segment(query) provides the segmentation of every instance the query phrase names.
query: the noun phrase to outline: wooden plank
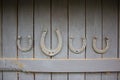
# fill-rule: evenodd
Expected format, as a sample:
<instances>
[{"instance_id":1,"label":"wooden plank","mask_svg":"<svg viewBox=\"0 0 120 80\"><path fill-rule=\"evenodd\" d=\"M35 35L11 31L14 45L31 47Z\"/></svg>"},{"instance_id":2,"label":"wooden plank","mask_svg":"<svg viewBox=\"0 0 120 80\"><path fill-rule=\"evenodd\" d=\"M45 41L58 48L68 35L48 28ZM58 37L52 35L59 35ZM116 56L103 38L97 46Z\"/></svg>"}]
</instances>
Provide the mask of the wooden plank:
<instances>
[{"instance_id":1,"label":"wooden plank","mask_svg":"<svg viewBox=\"0 0 120 80\"><path fill-rule=\"evenodd\" d=\"M2 49L3 53L3 57L6 58L6 57L9 58L16 58L17 56L16 40L17 26L17 0L13 0L7 1L9 0L3 0L3 13L1 14L3 14L2 18L3 16L2 25L2 33L3 31L2 36L2 41L3 41L2 43L3 47ZM7 79L12 80L17 80L17 73L15 72L3 72L3 80L9 80Z\"/></svg>"},{"instance_id":2,"label":"wooden plank","mask_svg":"<svg viewBox=\"0 0 120 80\"><path fill-rule=\"evenodd\" d=\"M80 38L84 37L85 39L85 0L70 0L69 3L69 39L72 35L74 38L73 43L72 43L74 48L76 49L80 49L82 45L82 39ZM84 73L69 73L69 80L84 80L85 76ZM85 58L85 50L82 52L78 54L76 54L69 49L69 59L75 58L76 59L84 58L83 59Z\"/></svg>"},{"instance_id":3,"label":"wooden plank","mask_svg":"<svg viewBox=\"0 0 120 80\"><path fill-rule=\"evenodd\" d=\"M19 0L18 5L18 36L21 36L22 37L21 41L21 45L24 49L24 47L28 47L29 43L28 45L28 37L26 36L30 35L32 38L33 40L33 0ZM23 52L19 50L18 51L18 58L33 58L33 46L31 50L27 52ZM19 73L19 80L26 80L26 79L30 80L34 80L34 77L32 73L27 74L25 73Z\"/></svg>"},{"instance_id":4,"label":"wooden plank","mask_svg":"<svg viewBox=\"0 0 120 80\"><path fill-rule=\"evenodd\" d=\"M8 70L17 71L15 70L26 72L116 72L116 71L120 72L120 59L115 58L117 59L87 59L89 60L83 59L84 60L80 59L82 60L74 59L70 59L72 60L66 59L67 60L63 59L41 59L37 58L39 59L17 59L19 60L15 59L0 59L0 64L3 64L1 65L0 66L0 70Z\"/></svg>"},{"instance_id":5,"label":"wooden plank","mask_svg":"<svg viewBox=\"0 0 120 80\"><path fill-rule=\"evenodd\" d=\"M67 0L52 0L51 5L51 16L52 24L51 22L52 32L52 36L51 34L52 40L52 44L51 48L54 49L57 45L58 43L56 35L56 32L55 32L57 28L60 32L62 37L62 43L63 41L62 46L62 50L59 52L60 53L53 57L54 59L57 58L57 59L60 58L65 58L63 59L67 58L67 52L68 48L66 42L67 44L67 35L68 37L67 30ZM52 76L52 80L67 80L67 74L65 73L53 73Z\"/></svg>"},{"instance_id":6,"label":"wooden plank","mask_svg":"<svg viewBox=\"0 0 120 80\"><path fill-rule=\"evenodd\" d=\"M0 58L2 58L2 33L1 35L2 31L1 28L2 30L2 0L0 0ZM2 80L2 70L0 73L0 80Z\"/></svg>"},{"instance_id":7,"label":"wooden plank","mask_svg":"<svg viewBox=\"0 0 120 80\"><path fill-rule=\"evenodd\" d=\"M96 53L93 49L92 46L92 41L94 37L95 37L99 38L97 40L97 44L96 44L98 48L101 48L101 42L102 42L101 38L102 34L101 36L102 29L101 20L102 16L101 15L101 0L86 0L86 31L87 43L86 52L86 56L87 60L89 58L95 59L96 58L101 58L101 55ZM101 73L86 73L86 80L101 80Z\"/></svg>"},{"instance_id":8,"label":"wooden plank","mask_svg":"<svg viewBox=\"0 0 120 80\"><path fill-rule=\"evenodd\" d=\"M0 1L0 58L2 58L2 5L1 0Z\"/></svg>"},{"instance_id":9,"label":"wooden plank","mask_svg":"<svg viewBox=\"0 0 120 80\"><path fill-rule=\"evenodd\" d=\"M109 39L110 46L108 47L110 47L108 51L103 55L103 58L117 58L117 54L118 56L117 52L118 42L117 44L118 40L118 33L117 35L118 31L117 33L118 29L117 27L118 21L117 22L118 18L117 14L118 6L117 8L118 1L116 0L103 0L103 46L105 46L105 44L104 37L108 37ZM102 80L117 80L117 73L108 73L110 74L103 73L102 76ZM113 53L115 54L112 54Z\"/></svg>"},{"instance_id":10,"label":"wooden plank","mask_svg":"<svg viewBox=\"0 0 120 80\"><path fill-rule=\"evenodd\" d=\"M35 15L34 17L35 19L34 18L35 26L34 31L35 29L34 33L35 39L35 58L45 59L49 59L50 57L45 55L41 50L40 48L40 44L41 36L44 30L47 30L48 31L46 36L45 43L47 48L50 48L50 41L51 43L50 38L50 0L35 0L35 13L34 11ZM51 74L49 73L35 73L35 80L51 80Z\"/></svg>"},{"instance_id":11,"label":"wooden plank","mask_svg":"<svg viewBox=\"0 0 120 80\"><path fill-rule=\"evenodd\" d=\"M67 58L67 43L66 45L67 41L67 0L56 0L58 1L54 0L52 2L52 17L51 15L52 19L52 25L51 23L52 27L52 47L53 49L56 48L56 47L58 43L57 36L56 37L56 32L55 32L57 28L60 32L62 37L63 44L62 47L62 49L59 54L52 58L58 58L56 59L61 58L65 58L63 59Z\"/></svg>"},{"instance_id":12,"label":"wooden plank","mask_svg":"<svg viewBox=\"0 0 120 80\"><path fill-rule=\"evenodd\" d=\"M118 54L119 52L118 57L119 59L120 57L120 1L118 0L118 18L119 16L118 23L119 21L118 26L119 26L118 29L119 29L118 32L118 38L119 42L118 40L119 45L117 49L118 49ZM118 80L120 80L120 73L118 73Z\"/></svg>"},{"instance_id":13,"label":"wooden plank","mask_svg":"<svg viewBox=\"0 0 120 80\"><path fill-rule=\"evenodd\" d=\"M87 41L86 53L86 57L87 59L90 58L100 58L101 56L101 54L95 54L97 53L93 50L92 45L92 41L95 36L98 37L97 44L95 45L100 45L96 47L101 48L101 26L102 28L101 21L101 5L100 0L90 0L92 1L88 0L86 2L86 36L88 40Z\"/></svg>"}]
</instances>

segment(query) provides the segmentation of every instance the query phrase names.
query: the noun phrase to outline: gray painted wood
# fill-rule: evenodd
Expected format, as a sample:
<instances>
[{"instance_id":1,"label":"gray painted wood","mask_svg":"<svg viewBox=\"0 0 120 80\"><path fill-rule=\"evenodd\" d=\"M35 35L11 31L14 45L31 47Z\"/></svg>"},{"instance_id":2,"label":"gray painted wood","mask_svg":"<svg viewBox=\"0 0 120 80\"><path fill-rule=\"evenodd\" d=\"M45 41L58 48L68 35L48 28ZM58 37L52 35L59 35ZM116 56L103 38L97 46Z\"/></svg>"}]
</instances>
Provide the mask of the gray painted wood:
<instances>
[{"instance_id":1,"label":"gray painted wood","mask_svg":"<svg viewBox=\"0 0 120 80\"><path fill-rule=\"evenodd\" d=\"M13 71L17 71L15 70L26 72L113 72L120 71L120 59L88 59L90 60L83 59L79 60L75 59L72 60L58 59L55 60L51 59L52 60L48 59L22 59L16 60L18 59L0 59L0 64L3 64L1 65L0 66L0 70L9 70L9 69ZM61 73L61 75L60 74L61 78L59 79L64 78L65 80L65 74L63 78L63 76L61 76L62 74L63 75L63 73ZM52 77L59 77L58 74L57 74L53 73L56 74ZM112 75L111 76L110 78L108 77L109 80L111 77L112 79L116 76ZM105 77L107 78L107 77L106 76L110 76L111 75L108 75L104 76ZM95 77L94 79L96 79Z\"/></svg>"},{"instance_id":2,"label":"gray painted wood","mask_svg":"<svg viewBox=\"0 0 120 80\"><path fill-rule=\"evenodd\" d=\"M119 44L119 47L117 48L118 50L118 54L119 52L118 57L119 59L120 57L120 1L118 0L119 3L118 8L119 6L118 15L119 19L119 23L118 27L119 25L118 29L119 29L118 34L118 38L119 42L118 40ZM118 73L118 80L120 80L120 73Z\"/></svg>"},{"instance_id":3,"label":"gray painted wood","mask_svg":"<svg viewBox=\"0 0 120 80\"><path fill-rule=\"evenodd\" d=\"M3 31L2 35L3 47L2 49L3 53L3 57L6 58L16 58L17 56L16 40L17 28L17 0L13 0L9 1L7 0L3 0L3 13L2 18L3 16L2 23L2 33ZM3 72L3 80L9 80L7 79L12 80L17 80L17 73L15 72Z\"/></svg>"},{"instance_id":4,"label":"gray painted wood","mask_svg":"<svg viewBox=\"0 0 120 80\"><path fill-rule=\"evenodd\" d=\"M119 23L118 27L119 25L118 30L119 28L118 35L119 33L118 37L119 43L118 51L119 55L118 53L118 58L120 58L120 1L118 0L119 4L118 6L119 8L118 15L119 19ZM118 73L118 80L120 80L120 73Z\"/></svg>"},{"instance_id":5,"label":"gray painted wood","mask_svg":"<svg viewBox=\"0 0 120 80\"><path fill-rule=\"evenodd\" d=\"M18 5L18 36L21 36L22 37L21 44L21 45L23 48L28 46L29 44L28 45L28 40L27 36L30 35L32 36L32 40L33 38L33 0L19 0ZM18 58L33 58L33 46L31 50L27 52L23 52L19 50L18 51ZM34 80L34 77L32 73L27 74L25 73L19 73L19 80L27 80L25 79L30 80Z\"/></svg>"},{"instance_id":6,"label":"gray painted wood","mask_svg":"<svg viewBox=\"0 0 120 80\"><path fill-rule=\"evenodd\" d=\"M18 35L20 35L24 38L22 42L22 46L25 47L27 46L26 41L27 40L25 37L30 34L33 37L35 37L35 44L34 46L35 48L28 52L24 53L20 51L19 50L18 57L21 58L34 58L32 57L43 59L49 59L49 57L45 55L41 52L40 45L39 45L41 37L42 31L47 28L48 29L48 33L46 39L46 46L49 48L55 48L57 45L57 39L55 31L57 27L58 28L62 34L63 42L63 48L61 52L53 58L73 58L77 59L86 57L87 58L101 58L101 55L94 52L92 48L92 39L94 36L98 36L97 45L98 48L101 48L102 45L104 45L104 37L107 36L110 38L110 44L111 46L107 53L103 55L103 58L116 58L118 54L117 53L118 45L117 40L118 40L117 36L118 32L117 27L117 17L118 19L117 12L117 0L103 0L103 32L102 29L102 24L101 20L102 16L101 11L101 0L87 0L87 12L86 21L87 19L86 26L86 32L87 42L86 55L82 53L77 55L73 54L71 53L73 52L68 51L68 35L72 35L75 37L75 41L73 43L74 47L78 48L81 47L81 42L80 37L84 36L84 29L85 27L78 25L85 25L83 17L85 16L83 8L84 9L82 0L81 1L80 3L74 3L78 0L73 1L73 4L71 1L71 5L76 4L73 6L71 6L70 11L70 29L70 34L68 34L67 23L67 1L59 0L57 1L53 0L52 3L52 15L50 13L50 1L46 0L36 0L34 16L35 18L35 29L34 34L36 35L33 35L33 15L32 0L21 0L19 6L20 4L18 11L20 12L18 18L19 16L18 23ZM17 54L16 43L17 30L16 32L17 19L16 10L16 1L12 0L14 1L2 0L6 3L5 4L3 19L3 38L3 56L8 58L11 57L16 58ZM35 73L35 79L38 80L45 80L54 79L52 80L61 79L66 79L68 78L66 74L67 73L54 73L51 78L50 73ZM68 63L72 65L66 66L67 65L66 63L62 64L67 67L61 67L60 65L58 68L59 63L55 63L57 64L56 68L51 68L50 70L50 66L55 65L54 62L41 62L45 64L45 69L40 69L42 70L46 70L45 72L48 70L54 71L58 72L64 70L64 72L68 69L73 70L73 68L68 68L69 66L74 67L74 65L70 62ZM106 73L102 74L102 80L117 80L117 74L115 73ZM99 73L87 73L86 78L86 80L101 80L101 74ZM13 72L6 72L5 70L4 75L4 80L8 80L8 79L12 80L16 80L17 78L17 73ZM83 80L84 78L84 74L73 73L69 75L69 79L73 79L78 80L78 79ZM20 80L33 79L33 74L29 73L25 73L21 74L20 72ZM112 63L106 62L105 62L108 67L106 68L101 67L106 70L102 71L105 73L109 66L113 65L110 70L116 69L115 67L116 65L119 66L119 60L117 64L114 60ZM38 62L26 62L25 60L25 65L27 64L32 65L41 66L41 65L38 59ZM41 67L32 67L32 69L27 67L26 65L25 69L33 70L33 72L35 68L38 72ZM50 14L52 20L52 24L50 24ZM103 63L104 61L99 63L95 62L101 66L100 63ZM90 63L88 64L87 62L87 70L88 68ZM83 6L78 9L78 7L77 6ZM52 28L51 32L50 30L50 25ZM14 4L11 9L11 4ZM93 65L94 70L96 69L94 65ZM78 65L76 62L76 65L81 66L81 64ZM118 80L120 79L120 76L118 76ZM73 7L77 7L74 10ZM78 15L75 18L74 15ZM12 44L15 47L11 47ZM76 70L79 72L82 70ZM86 70L86 71L90 72L92 71ZM94 71L97 72L102 72L100 71ZM25 45L23 44L24 42L25 40ZM10 45L8 46L6 48L6 45ZM54 69L59 69L58 71ZM114 63L116 64L114 66L113 63ZM4 27L6 26L10 26L8 27ZM10 27L11 26L15 26L14 27ZM91 62L92 66L93 62ZM115 71L119 71L119 67L118 70ZM10 44L7 43L10 42ZM52 30L52 35L51 33ZM119 41L120 43L120 38ZM67 54L70 53L69 55ZM0 65L1 67L1 62Z\"/></svg>"},{"instance_id":7,"label":"gray painted wood","mask_svg":"<svg viewBox=\"0 0 120 80\"><path fill-rule=\"evenodd\" d=\"M101 48L101 41L102 43L101 37L102 35L101 34L102 30L101 19L102 18L101 13L101 0L86 0L86 31L87 45L86 52L86 56L87 60L89 58L95 59L96 58L101 58L101 55L96 53L93 49L92 47L92 43L93 37L97 37L98 38L97 40L97 44L96 44L98 48ZM101 80L101 73L86 73L86 80Z\"/></svg>"},{"instance_id":8,"label":"gray painted wood","mask_svg":"<svg viewBox=\"0 0 120 80\"><path fill-rule=\"evenodd\" d=\"M52 0L52 10L51 8L52 12L52 16L51 14L52 21L52 25L51 23L52 29L52 37L51 35L52 39L52 47L50 48L54 49L57 45L58 43L55 30L58 29L60 32L62 36L62 42L63 40L62 49L57 55L52 58L56 59L55 58L59 59L60 58L65 58L63 59L67 58L67 49L68 51L67 42L67 35L68 37L67 30L67 0ZM52 80L67 80L67 74L65 73L53 73L52 76Z\"/></svg>"},{"instance_id":9,"label":"gray painted wood","mask_svg":"<svg viewBox=\"0 0 120 80\"><path fill-rule=\"evenodd\" d=\"M117 13L117 4L118 4L117 0L103 0L103 38L106 37L108 37L110 41L109 40L110 46L110 47L108 51L107 50L106 54L103 55L103 58L117 58L117 50L118 42L117 44L118 41L117 35L118 36L117 32L118 34L117 29L118 29L117 26L118 23L117 22L118 19L116 18L118 18ZM117 73L111 73L107 74L105 73L103 74L102 75L102 80L117 80ZM105 47L104 43L105 44L103 39L103 47L104 45Z\"/></svg>"},{"instance_id":10,"label":"gray painted wood","mask_svg":"<svg viewBox=\"0 0 120 80\"><path fill-rule=\"evenodd\" d=\"M2 5L1 0L0 1L0 58L2 58Z\"/></svg>"},{"instance_id":11,"label":"gray painted wood","mask_svg":"<svg viewBox=\"0 0 120 80\"><path fill-rule=\"evenodd\" d=\"M35 0L35 10L34 15L35 13L34 17L35 19L34 20L35 24L34 31L35 29L34 33L35 41L35 46L34 44L35 48L35 58L45 59L49 59L49 56L47 56L41 51L40 44L41 36L43 32L43 31L47 29L48 30L45 41L46 47L50 49L50 41L51 43L50 38L50 0ZM51 74L49 73L35 73L35 80L51 80Z\"/></svg>"},{"instance_id":12,"label":"gray painted wood","mask_svg":"<svg viewBox=\"0 0 120 80\"><path fill-rule=\"evenodd\" d=\"M85 39L85 0L70 0L69 3L69 39L72 35L74 38L73 43L72 43L74 47L74 48L79 49L81 48L82 44L82 39L80 38L84 37ZM84 73L69 73L69 80L84 80ZM73 59L71 58L78 59L82 59L80 58L84 59L85 57L85 50L79 54L76 54L71 51L70 49L69 51L69 59Z\"/></svg>"},{"instance_id":13,"label":"gray painted wood","mask_svg":"<svg viewBox=\"0 0 120 80\"><path fill-rule=\"evenodd\" d=\"M97 53L93 50L92 45L92 41L93 37L96 37L94 36L98 37L97 42L97 44L96 44L98 48L101 48L101 38L102 34L101 36L102 32L101 34L102 30L101 17L102 17L101 14L101 1L99 0L90 0L92 1L88 0L86 2L86 33L87 41L86 54L86 58L101 58L101 54L95 54Z\"/></svg>"},{"instance_id":14,"label":"gray painted wood","mask_svg":"<svg viewBox=\"0 0 120 80\"><path fill-rule=\"evenodd\" d=\"M34 33L35 41L35 58L42 58L43 59L44 57L45 59L50 57L48 56L47 56L41 51L40 44L41 37L44 30L47 30L48 31L45 39L45 43L47 48L50 48L50 0L36 0L35 3L35 13L34 11L35 17L34 15L35 21L34 19L35 25L34 29L35 31L34 30L35 35Z\"/></svg>"},{"instance_id":15,"label":"gray painted wood","mask_svg":"<svg viewBox=\"0 0 120 80\"><path fill-rule=\"evenodd\" d=\"M1 28L2 30L2 1L0 0L0 58L2 58L2 33L1 35L2 31ZM2 80L2 71L0 71L0 80Z\"/></svg>"},{"instance_id":16,"label":"gray painted wood","mask_svg":"<svg viewBox=\"0 0 120 80\"><path fill-rule=\"evenodd\" d=\"M55 32L57 28L59 30L62 36L62 38L63 44L62 49L59 54L52 58L57 58L57 59L61 58L65 58L63 59L67 58L67 47L68 49L66 42L67 44L67 34L68 36L67 31L67 0L56 0L58 1L54 0L52 2L52 47L53 49L56 48L56 47L58 43L57 39L56 32Z\"/></svg>"},{"instance_id":17,"label":"gray painted wood","mask_svg":"<svg viewBox=\"0 0 120 80\"><path fill-rule=\"evenodd\" d=\"M73 47L77 49L81 48L82 44L82 39L80 38L85 37L85 1L83 0L73 0L75 1L71 0L69 2L69 39L71 36L74 37L73 42ZM75 54L75 53L69 50L69 58L72 59L72 58L79 59L85 59L85 50L79 54Z\"/></svg>"}]
</instances>

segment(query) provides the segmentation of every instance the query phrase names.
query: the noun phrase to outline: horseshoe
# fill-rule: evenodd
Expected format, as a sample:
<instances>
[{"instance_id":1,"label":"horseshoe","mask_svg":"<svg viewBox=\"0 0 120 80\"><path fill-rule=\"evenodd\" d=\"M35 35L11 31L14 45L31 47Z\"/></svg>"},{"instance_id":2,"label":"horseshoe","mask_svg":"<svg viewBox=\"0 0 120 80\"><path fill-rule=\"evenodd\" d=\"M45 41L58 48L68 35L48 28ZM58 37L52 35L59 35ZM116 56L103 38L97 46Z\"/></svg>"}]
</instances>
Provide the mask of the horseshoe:
<instances>
[{"instance_id":1,"label":"horseshoe","mask_svg":"<svg viewBox=\"0 0 120 80\"><path fill-rule=\"evenodd\" d=\"M40 43L41 49L45 55L50 56L55 56L56 55L61 51L62 47L62 40L61 35L59 31L60 30L56 30L56 32L58 39L58 44L57 48L53 49L47 49L45 45L45 39L47 31L45 31L42 33L41 42Z\"/></svg>"},{"instance_id":2,"label":"horseshoe","mask_svg":"<svg viewBox=\"0 0 120 80\"><path fill-rule=\"evenodd\" d=\"M105 37L106 46L103 50L102 48L101 50L96 47L97 37L94 37L93 40L93 47L94 51L100 54L104 54L106 51L107 53L107 51L109 48L109 41L107 37Z\"/></svg>"},{"instance_id":3,"label":"horseshoe","mask_svg":"<svg viewBox=\"0 0 120 80\"><path fill-rule=\"evenodd\" d=\"M29 46L26 48L22 48L20 44L21 42L22 37L20 36L18 36L17 43L18 49L24 52L26 52L32 49L32 38L29 34L28 38L29 40Z\"/></svg>"},{"instance_id":4,"label":"horseshoe","mask_svg":"<svg viewBox=\"0 0 120 80\"><path fill-rule=\"evenodd\" d=\"M77 54L80 53L85 49L86 45L86 39L84 38L82 38L83 45L82 46L80 49L75 49L72 45L73 37L70 37L69 43L69 47L71 51Z\"/></svg>"}]
</instances>

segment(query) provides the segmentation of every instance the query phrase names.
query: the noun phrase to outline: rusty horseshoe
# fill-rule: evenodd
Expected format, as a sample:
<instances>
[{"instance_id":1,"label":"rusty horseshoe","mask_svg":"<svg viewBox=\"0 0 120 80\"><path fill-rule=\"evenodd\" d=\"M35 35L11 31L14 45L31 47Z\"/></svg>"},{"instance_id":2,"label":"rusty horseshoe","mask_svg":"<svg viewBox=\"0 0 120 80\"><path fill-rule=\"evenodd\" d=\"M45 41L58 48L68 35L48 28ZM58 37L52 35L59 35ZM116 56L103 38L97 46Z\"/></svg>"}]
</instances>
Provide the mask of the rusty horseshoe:
<instances>
[{"instance_id":1,"label":"rusty horseshoe","mask_svg":"<svg viewBox=\"0 0 120 80\"><path fill-rule=\"evenodd\" d=\"M82 46L80 49L75 49L72 44L73 38L74 37L70 37L69 42L69 47L71 51L77 54L83 52L81 51L85 50L86 44L86 39L84 38L82 38L83 45Z\"/></svg>"},{"instance_id":2,"label":"rusty horseshoe","mask_svg":"<svg viewBox=\"0 0 120 80\"><path fill-rule=\"evenodd\" d=\"M28 36L29 42L29 46L26 48L22 48L20 44L21 42L22 37L20 36L18 36L17 43L18 49L24 52L26 52L32 49L32 38L29 34Z\"/></svg>"},{"instance_id":3,"label":"rusty horseshoe","mask_svg":"<svg viewBox=\"0 0 120 80\"><path fill-rule=\"evenodd\" d=\"M97 37L94 37L93 40L93 47L94 51L100 54L104 54L109 48L109 40L106 36L105 38L106 46L104 49L99 49L96 47Z\"/></svg>"},{"instance_id":4,"label":"rusty horseshoe","mask_svg":"<svg viewBox=\"0 0 120 80\"><path fill-rule=\"evenodd\" d=\"M62 38L59 30L57 28L56 32L58 41L58 46L54 49L47 49L45 45L45 39L47 31L43 31L40 44L42 52L46 55L49 56L55 56L56 55L61 51L62 47Z\"/></svg>"}]
</instances>

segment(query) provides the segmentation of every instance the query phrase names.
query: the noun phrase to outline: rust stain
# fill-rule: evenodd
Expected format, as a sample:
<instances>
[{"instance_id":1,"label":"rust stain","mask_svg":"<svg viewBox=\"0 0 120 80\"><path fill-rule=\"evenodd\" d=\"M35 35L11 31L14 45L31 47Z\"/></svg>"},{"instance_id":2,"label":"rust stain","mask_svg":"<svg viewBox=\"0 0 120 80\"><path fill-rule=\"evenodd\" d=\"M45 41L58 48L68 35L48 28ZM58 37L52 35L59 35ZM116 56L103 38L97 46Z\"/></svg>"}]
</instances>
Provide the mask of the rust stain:
<instances>
[{"instance_id":1,"label":"rust stain","mask_svg":"<svg viewBox=\"0 0 120 80\"><path fill-rule=\"evenodd\" d=\"M17 61L14 61L14 62L18 67L18 68L22 69L24 66L24 64Z\"/></svg>"}]
</instances>

